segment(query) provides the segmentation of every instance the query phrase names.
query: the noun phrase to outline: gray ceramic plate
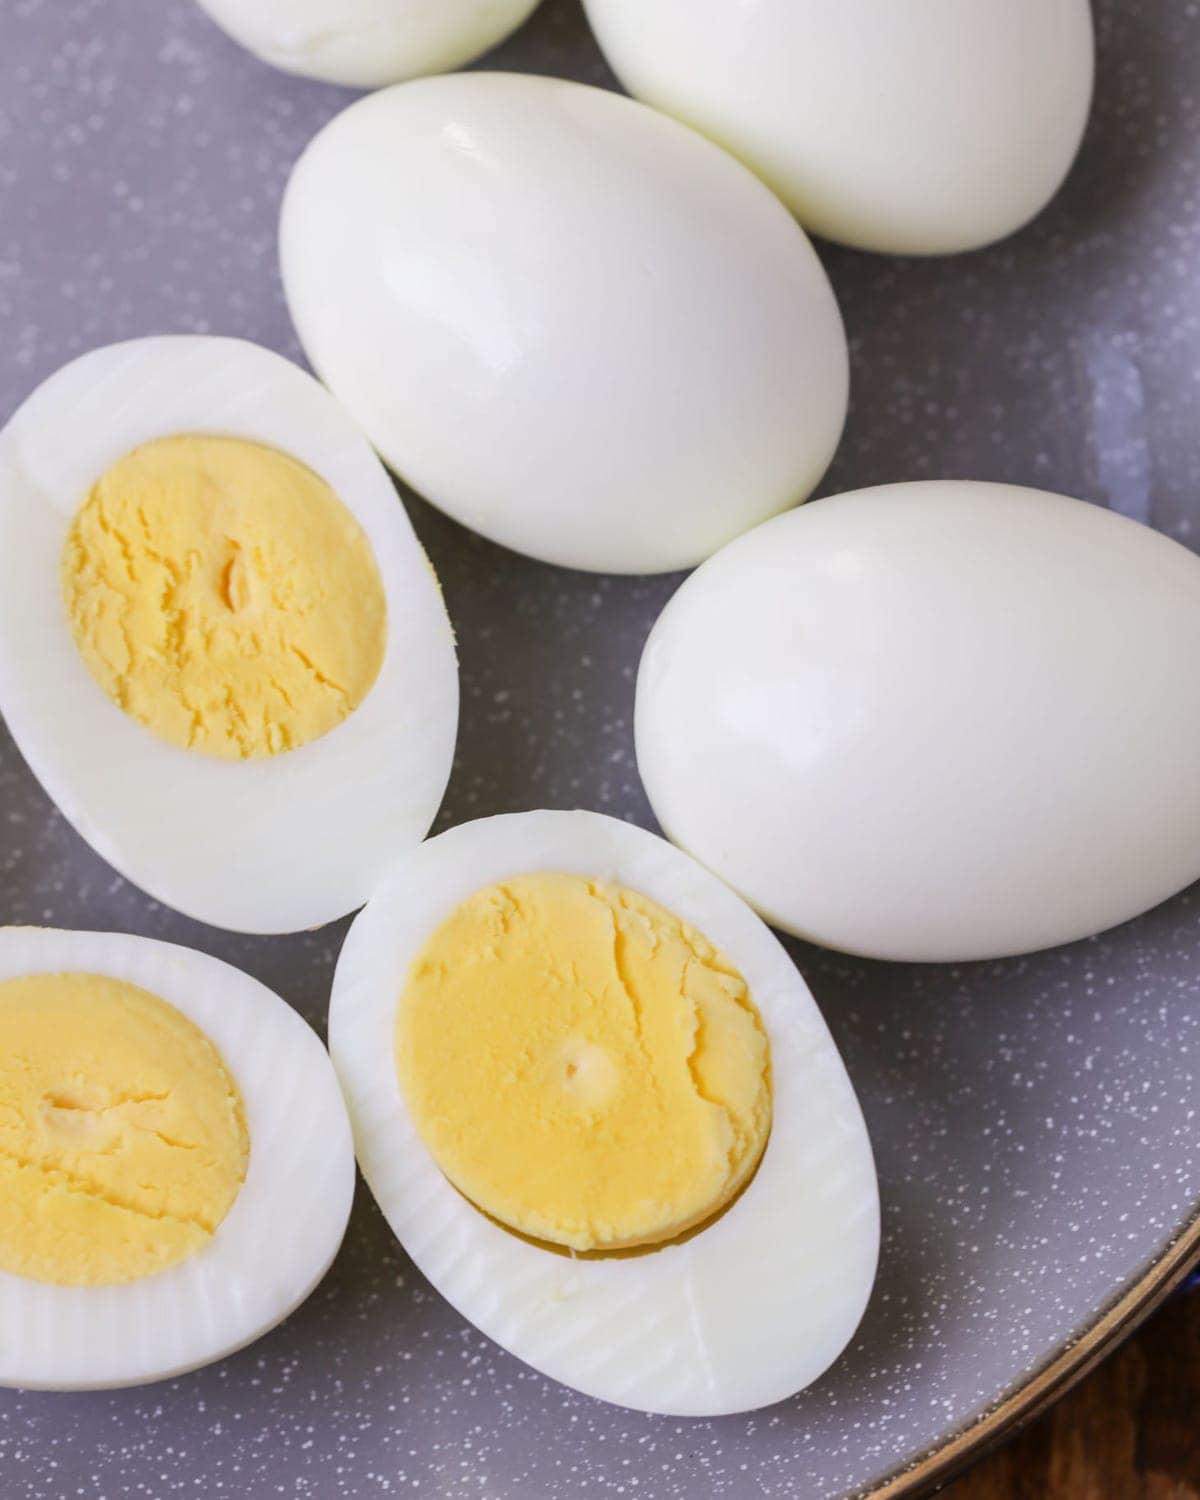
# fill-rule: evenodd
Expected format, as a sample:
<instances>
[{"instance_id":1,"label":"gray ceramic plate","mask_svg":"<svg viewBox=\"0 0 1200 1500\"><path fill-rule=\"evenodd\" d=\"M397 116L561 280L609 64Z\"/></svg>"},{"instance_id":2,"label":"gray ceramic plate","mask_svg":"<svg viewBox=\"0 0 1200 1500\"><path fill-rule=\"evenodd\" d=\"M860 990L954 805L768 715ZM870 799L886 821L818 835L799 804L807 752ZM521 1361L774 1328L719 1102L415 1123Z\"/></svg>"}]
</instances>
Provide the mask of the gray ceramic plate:
<instances>
[{"instance_id":1,"label":"gray ceramic plate","mask_svg":"<svg viewBox=\"0 0 1200 1500\"><path fill-rule=\"evenodd\" d=\"M282 1329L224 1364L159 1388L74 1398L0 1392L0 1487L6 1500L82 1496L521 1497L830 1496L915 1489L1051 1393L1125 1330L1200 1245L1196 1112L1200 1105L1200 902L1194 891L1107 937L1025 960L957 968L886 967L793 946L850 1065L877 1148L887 1229L877 1293L859 1335L838 1367L802 1398L750 1417L691 1423L633 1415L579 1398L524 1369L470 1329L412 1272L364 1193L330 1279ZM1186 541L1200 516L1200 15L1177 0L1101 6L1098 104L1081 158L1063 194L1028 232L982 255L920 263L825 251L853 340L855 388L851 421L825 491L915 476L969 476L1063 489L1135 515ZM348 94L267 71L226 41L186 0L0 0L0 416L58 365L88 347L145 332L219 330L298 355L275 277L275 210L290 162ZM618 580L558 572L497 550L412 501L460 635L464 691L461 749L440 823L531 806L590 806L649 823L631 749L632 684L642 640L676 579ZM0 920L118 928L180 940L233 960L275 987L320 1028L341 927L283 940L246 940L197 926L149 902L96 859L54 813L7 740L0 739ZM498 63L608 83L574 0L549 0Z\"/></svg>"}]
</instances>

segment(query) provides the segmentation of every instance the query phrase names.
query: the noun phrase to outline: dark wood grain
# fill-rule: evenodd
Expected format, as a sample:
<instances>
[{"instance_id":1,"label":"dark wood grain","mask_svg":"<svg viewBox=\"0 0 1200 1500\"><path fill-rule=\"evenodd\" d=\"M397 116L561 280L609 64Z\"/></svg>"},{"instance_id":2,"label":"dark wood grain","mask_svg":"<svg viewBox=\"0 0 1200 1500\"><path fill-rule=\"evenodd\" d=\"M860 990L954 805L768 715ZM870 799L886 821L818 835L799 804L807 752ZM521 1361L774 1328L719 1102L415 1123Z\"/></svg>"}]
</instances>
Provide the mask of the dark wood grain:
<instances>
[{"instance_id":1,"label":"dark wood grain","mask_svg":"<svg viewBox=\"0 0 1200 1500\"><path fill-rule=\"evenodd\" d=\"M1200 1291L1173 1298L1122 1348L1043 1417L945 1491L950 1500L1200 1500Z\"/></svg>"}]
</instances>

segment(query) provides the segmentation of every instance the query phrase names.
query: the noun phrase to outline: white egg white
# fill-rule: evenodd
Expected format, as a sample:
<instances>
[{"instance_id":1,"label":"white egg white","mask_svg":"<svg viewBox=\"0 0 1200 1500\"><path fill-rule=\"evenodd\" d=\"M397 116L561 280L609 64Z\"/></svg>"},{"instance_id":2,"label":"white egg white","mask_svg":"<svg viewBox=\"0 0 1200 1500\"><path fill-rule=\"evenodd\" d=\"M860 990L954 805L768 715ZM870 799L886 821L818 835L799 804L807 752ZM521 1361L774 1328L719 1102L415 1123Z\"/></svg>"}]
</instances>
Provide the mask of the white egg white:
<instances>
[{"instance_id":1,"label":"white egg white","mask_svg":"<svg viewBox=\"0 0 1200 1500\"><path fill-rule=\"evenodd\" d=\"M455 828L406 855L351 928L335 977L330 1016L330 1047L350 1108L360 1166L391 1227L420 1270L465 1317L510 1352L547 1375L597 1398L647 1411L696 1416L749 1410L787 1397L814 1380L846 1346L864 1310L875 1274L879 1232L877 1187L870 1146L852 1085L812 996L778 941L736 896L685 855L643 830L591 812L542 812L493 817ZM687 920L723 949L742 972L769 1032L775 1111L769 1142L754 1180L727 1213L686 1241L635 1257L570 1258L525 1241L486 1218L448 1183L416 1132L397 1079L393 1040L398 1001L408 966L433 929L468 895L500 879L545 870L572 872L626 884Z\"/></svg>"},{"instance_id":2,"label":"white egg white","mask_svg":"<svg viewBox=\"0 0 1200 1500\"><path fill-rule=\"evenodd\" d=\"M0 434L0 713L34 773L73 826L111 865L158 900L212 925L261 934L321 925L363 903L398 849L425 836L449 776L457 725L458 687L453 637L436 579L385 471L340 407L316 381L285 359L253 344L227 338L175 336L143 339L96 350L58 371L32 394ZM92 678L75 644L60 590L60 559L71 522L94 482L123 454L148 440L196 430L256 440L287 452L324 478L364 529L379 567L388 610L388 642L380 674L360 706L330 733L295 750L263 760L232 763L168 744L126 714Z\"/></svg>"},{"instance_id":3,"label":"white egg white","mask_svg":"<svg viewBox=\"0 0 1200 1500\"><path fill-rule=\"evenodd\" d=\"M285 71L351 87L374 88L424 74L443 72L461 67L502 41L531 15L539 0L198 0L201 6L228 34L262 60Z\"/></svg>"},{"instance_id":4,"label":"white egg white","mask_svg":"<svg viewBox=\"0 0 1200 1500\"><path fill-rule=\"evenodd\" d=\"M27 928L0 928L0 982L33 974L81 972L105 975L139 986L172 1005L195 1024L217 1048L242 1097L250 1140L247 1176L232 1206L204 1248L160 1273L116 1286L63 1286L0 1271L0 1385L59 1391L110 1388L167 1378L221 1358L272 1329L310 1294L331 1264L344 1234L354 1189L353 1145L345 1108L327 1052L305 1021L268 988L229 965L193 950L135 936Z\"/></svg>"},{"instance_id":5,"label":"white egg white","mask_svg":"<svg viewBox=\"0 0 1200 1500\"><path fill-rule=\"evenodd\" d=\"M749 526L804 499L820 479L840 436L847 402L848 362L844 332L830 285L805 234L750 172L697 134L618 94L559 80L496 73L418 80L358 101L320 130L296 164L285 195L280 230L281 267L289 309L313 366L397 473L447 514L498 543L545 561L593 571L648 573L691 566Z\"/></svg>"},{"instance_id":6,"label":"white egg white","mask_svg":"<svg viewBox=\"0 0 1200 1500\"><path fill-rule=\"evenodd\" d=\"M639 771L666 834L740 892L772 924L832 947L879 958L944 961L993 958L1068 942L1131 918L1200 876L1200 677L1200 560L1169 538L1103 508L1044 492L994 484L943 481L900 484L835 496L768 523L725 549L683 584L650 632L639 673L634 724Z\"/></svg>"},{"instance_id":7,"label":"white egg white","mask_svg":"<svg viewBox=\"0 0 1200 1500\"><path fill-rule=\"evenodd\" d=\"M779 193L811 232L862 248L901 254L949 253L977 247L1013 232L1041 209L1061 184L1080 143L1090 104L1094 64L1090 0L755 0L754 5L682 0L584 0L595 35L617 75L635 96L704 132L750 165Z\"/></svg>"}]
</instances>

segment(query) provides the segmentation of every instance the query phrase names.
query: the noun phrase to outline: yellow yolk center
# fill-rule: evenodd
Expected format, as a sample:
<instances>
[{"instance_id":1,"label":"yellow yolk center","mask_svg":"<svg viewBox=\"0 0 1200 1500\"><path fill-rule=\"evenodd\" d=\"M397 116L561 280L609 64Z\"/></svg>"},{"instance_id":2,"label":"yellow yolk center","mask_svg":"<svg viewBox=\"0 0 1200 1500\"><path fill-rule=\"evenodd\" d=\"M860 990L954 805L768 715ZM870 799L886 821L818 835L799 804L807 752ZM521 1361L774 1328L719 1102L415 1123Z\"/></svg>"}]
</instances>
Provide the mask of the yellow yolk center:
<instances>
[{"instance_id":1,"label":"yellow yolk center","mask_svg":"<svg viewBox=\"0 0 1200 1500\"><path fill-rule=\"evenodd\" d=\"M174 1007L135 986L96 974L69 973L0 980L0 1270L40 1281L69 1285L98 1285L130 1281L167 1268L204 1246L229 1210L246 1175L249 1142L240 1095L213 1043Z\"/></svg>"},{"instance_id":2,"label":"yellow yolk center","mask_svg":"<svg viewBox=\"0 0 1200 1500\"><path fill-rule=\"evenodd\" d=\"M299 747L331 730L360 704L379 673L386 642L386 606L382 584L368 540L356 520L321 477L280 451L252 442L219 436L183 435L151 442L130 452L100 477L74 519L62 557L62 591L77 647L90 671L111 698L135 719L174 744L228 759L257 758Z\"/></svg>"},{"instance_id":3,"label":"yellow yolk center","mask_svg":"<svg viewBox=\"0 0 1200 1500\"><path fill-rule=\"evenodd\" d=\"M437 929L410 967L397 1013L396 1050L401 1089L417 1129L446 1177L479 1208L521 1233L579 1250L624 1248L663 1242L709 1219L731 1200L752 1175L767 1141L771 1111L769 1046L761 1021L740 973L703 936L654 901L621 887L558 872L509 879L470 896Z\"/></svg>"}]
</instances>

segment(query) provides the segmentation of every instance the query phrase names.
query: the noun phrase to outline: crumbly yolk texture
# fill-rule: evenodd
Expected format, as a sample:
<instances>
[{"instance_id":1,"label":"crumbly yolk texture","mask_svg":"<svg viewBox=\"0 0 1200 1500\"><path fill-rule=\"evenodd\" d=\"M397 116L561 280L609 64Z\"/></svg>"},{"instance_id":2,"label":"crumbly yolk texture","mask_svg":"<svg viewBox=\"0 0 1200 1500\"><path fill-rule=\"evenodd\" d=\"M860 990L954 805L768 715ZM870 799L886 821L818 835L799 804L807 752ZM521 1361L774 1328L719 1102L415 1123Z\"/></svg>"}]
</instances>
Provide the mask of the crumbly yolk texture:
<instances>
[{"instance_id":1,"label":"crumbly yolk texture","mask_svg":"<svg viewBox=\"0 0 1200 1500\"><path fill-rule=\"evenodd\" d=\"M374 682L383 660L387 633L385 593L368 539L354 517L320 476L279 450L241 439L188 433L151 442L129 452L99 478L75 517L62 555L61 587L76 644L91 673L110 697L132 717L172 744L231 760L260 758L293 749L322 736L353 712Z\"/></svg>"},{"instance_id":2,"label":"crumbly yolk texture","mask_svg":"<svg viewBox=\"0 0 1200 1500\"><path fill-rule=\"evenodd\" d=\"M40 974L0 982L0 1269L38 1281L82 1287L127 1282L161 1271L204 1247L226 1215L246 1175L250 1143L239 1093L215 1047L195 1025L167 1002L130 984L94 973Z\"/></svg>"},{"instance_id":3,"label":"crumbly yolk texture","mask_svg":"<svg viewBox=\"0 0 1200 1500\"><path fill-rule=\"evenodd\" d=\"M700 933L650 899L621 886L548 871L507 880L470 896L440 925L410 967L397 1011L396 1052L400 1084L415 1126L444 1174L476 1206L517 1232L576 1250L621 1249L660 1243L702 1223L726 1206L751 1177L765 1146L772 1114L768 1038L741 974Z\"/></svg>"}]
</instances>

